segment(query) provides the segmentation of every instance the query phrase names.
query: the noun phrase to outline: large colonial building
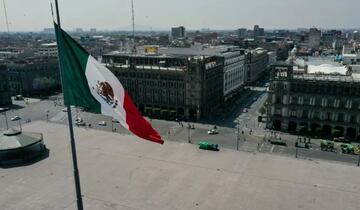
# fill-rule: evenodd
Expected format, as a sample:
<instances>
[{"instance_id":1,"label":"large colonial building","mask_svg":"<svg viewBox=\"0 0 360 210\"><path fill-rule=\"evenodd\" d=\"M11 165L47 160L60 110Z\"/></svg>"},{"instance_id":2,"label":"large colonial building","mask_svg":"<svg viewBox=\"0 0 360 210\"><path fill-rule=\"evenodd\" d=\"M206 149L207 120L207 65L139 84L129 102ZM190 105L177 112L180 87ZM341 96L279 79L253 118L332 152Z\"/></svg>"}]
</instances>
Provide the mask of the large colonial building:
<instances>
[{"instance_id":1,"label":"large colonial building","mask_svg":"<svg viewBox=\"0 0 360 210\"><path fill-rule=\"evenodd\" d=\"M0 107L4 107L10 105L12 102L11 97L11 93L9 85L9 80L6 69L6 66L2 65L0 65Z\"/></svg>"},{"instance_id":2,"label":"large colonial building","mask_svg":"<svg viewBox=\"0 0 360 210\"><path fill-rule=\"evenodd\" d=\"M224 101L225 103L230 99L236 96L243 88L246 80L245 75L245 59L244 50L243 50L236 46L228 45L209 46L205 45L196 45L189 48L160 48L159 51L160 54L188 56L215 56L224 58L223 79L223 89Z\"/></svg>"},{"instance_id":3,"label":"large colonial building","mask_svg":"<svg viewBox=\"0 0 360 210\"><path fill-rule=\"evenodd\" d=\"M298 65L293 62L274 65L271 72L271 83L268 96L268 127L273 129L315 136L322 136L330 138L337 137L345 137L360 140L360 74L355 74L343 66L320 65L316 66L312 65Z\"/></svg>"},{"instance_id":4,"label":"large colonial building","mask_svg":"<svg viewBox=\"0 0 360 210\"><path fill-rule=\"evenodd\" d=\"M28 58L23 60L19 59L6 61L5 65L7 66L7 73L10 79L10 88L13 94L29 94L36 93L41 91L46 92L52 89L60 87L60 76L59 67L58 63L57 58L51 58L49 57L45 58L36 57L32 58Z\"/></svg>"},{"instance_id":5,"label":"large colonial building","mask_svg":"<svg viewBox=\"0 0 360 210\"><path fill-rule=\"evenodd\" d=\"M139 110L143 113L151 117L172 118L181 118L195 120L208 117L215 113L221 105L223 101L223 74L224 58L217 56L202 56L171 54L159 54L155 51L150 54L139 54L135 55L123 54L108 54L103 56L103 62L119 79L131 96Z\"/></svg>"}]
</instances>

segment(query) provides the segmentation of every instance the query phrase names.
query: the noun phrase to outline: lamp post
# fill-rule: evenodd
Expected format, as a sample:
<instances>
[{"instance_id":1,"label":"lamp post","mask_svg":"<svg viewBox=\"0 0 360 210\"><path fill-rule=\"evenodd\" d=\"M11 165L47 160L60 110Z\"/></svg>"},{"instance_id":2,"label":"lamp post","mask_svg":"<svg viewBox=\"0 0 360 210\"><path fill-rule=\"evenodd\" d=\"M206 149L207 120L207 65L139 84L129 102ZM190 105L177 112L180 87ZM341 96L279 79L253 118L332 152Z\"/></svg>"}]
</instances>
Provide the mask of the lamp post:
<instances>
[{"instance_id":1,"label":"lamp post","mask_svg":"<svg viewBox=\"0 0 360 210\"><path fill-rule=\"evenodd\" d=\"M18 121L19 123L20 131L22 132L21 119L21 117Z\"/></svg>"},{"instance_id":2,"label":"lamp post","mask_svg":"<svg viewBox=\"0 0 360 210\"><path fill-rule=\"evenodd\" d=\"M0 108L0 113L4 112L3 113L4 117L5 115L6 129L9 129L9 127L7 119L6 111L10 109L8 108Z\"/></svg>"},{"instance_id":3,"label":"lamp post","mask_svg":"<svg viewBox=\"0 0 360 210\"><path fill-rule=\"evenodd\" d=\"M240 122L238 118L237 123L237 150L239 150L239 146L240 136Z\"/></svg>"},{"instance_id":4,"label":"lamp post","mask_svg":"<svg viewBox=\"0 0 360 210\"><path fill-rule=\"evenodd\" d=\"M190 136L190 132L191 126L192 125L188 124L188 143L191 143Z\"/></svg>"},{"instance_id":5,"label":"lamp post","mask_svg":"<svg viewBox=\"0 0 360 210\"><path fill-rule=\"evenodd\" d=\"M297 142L295 145L295 157L298 158L298 139Z\"/></svg>"},{"instance_id":6,"label":"lamp post","mask_svg":"<svg viewBox=\"0 0 360 210\"><path fill-rule=\"evenodd\" d=\"M6 124L6 128L9 129L9 127L7 119L6 110L4 113Z\"/></svg>"}]
</instances>

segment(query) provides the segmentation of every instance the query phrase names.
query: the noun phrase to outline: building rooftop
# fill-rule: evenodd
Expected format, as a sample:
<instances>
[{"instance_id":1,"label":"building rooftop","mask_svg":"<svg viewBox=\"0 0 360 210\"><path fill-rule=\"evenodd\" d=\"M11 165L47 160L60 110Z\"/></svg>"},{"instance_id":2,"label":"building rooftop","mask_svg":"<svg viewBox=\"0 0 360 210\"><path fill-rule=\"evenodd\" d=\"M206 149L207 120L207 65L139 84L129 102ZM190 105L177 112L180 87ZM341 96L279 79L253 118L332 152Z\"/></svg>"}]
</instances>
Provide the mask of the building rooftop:
<instances>
[{"instance_id":1,"label":"building rooftop","mask_svg":"<svg viewBox=\"0 0 360 210\"><path fill-rule=\"evenodd\" d=\"M57 45L57 43L55 42L51 42L53 43L44 43L40 45L43 47L56 47Z\"/></svg>"},{"instance_id":2,"label":"building rooftop","mask_svg":"<svg viewBox=\"0 0 360 210\"><path fill-rule=\"evenodd\" d=\"M326 57L315 57L297 58L291 61L290 57L286 62L277 62L277 65L288 65L293 61L293 73L294 71L293 79L301 79L319 81L331 81L354 82L360 82L360 72L358 72L357 68L350 74L348 66L345 66L340 63L334 61L334 56L328 56Z\"/></svg>"},{"instance_id":3,"label":"building rooftop","mask_svg":"<svg viewBox=\"0 0 360 210\"><path fill-rule=\"evenodd\" d=\"M317 81L329 81L348 82L353 82L360 83L360 74L353 74L350 76L339 75L325 74L299 74L292 77L295 79L299 79Z\"/></svg>"},{"instance_id":4,"label":"building rooftop","mask_svg":"<svg viewBox=\"0 0 360 210\"><path fill-rule=\"evenodd\" d=\"M346 66L336 66L328 64L317 65L313 65L309 64L308 67L308 74L315 74L319 73L324 74L331 74L346 75L346 74L348 70Z\"/></svg>"},{"instance_id":5,"label":"building rooftop","mask_svg":"<svg viewBox=\"0 0 360 210\"><path fill-rule=\"evenodd\" d=\"M75 128L79 167L85 209L94 210L133 209L160 210L177 209L181 210L202 209L206 210L221 209L285 210L294 209L338 210L340 209L357 210L360 205L360 172L358 167L331 162L301 159L267 154L242 152L220 148L219 152L199 150L196 145L186 143L170 142L160 145L139 139L133 136L82 128ZM33 164L11 168L0 168L0 201L2 209L60 209L71 210L76 209L74 186L68 136L68 128L64 125L42 122L34 122L24 125L23 130L43 133L45 143L50 151L49 157Z\"/></svg>"}]
</instances>

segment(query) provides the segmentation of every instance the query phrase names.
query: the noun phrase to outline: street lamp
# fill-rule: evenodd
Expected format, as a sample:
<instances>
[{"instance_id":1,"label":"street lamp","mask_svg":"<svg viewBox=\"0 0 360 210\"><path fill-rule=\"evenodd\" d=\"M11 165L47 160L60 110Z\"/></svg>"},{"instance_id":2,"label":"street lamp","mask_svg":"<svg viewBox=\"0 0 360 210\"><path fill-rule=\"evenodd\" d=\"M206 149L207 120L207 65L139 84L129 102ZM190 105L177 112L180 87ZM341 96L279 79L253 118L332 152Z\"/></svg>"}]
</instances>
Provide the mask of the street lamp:
<instances>
[{"instance_id":1,"label":"street lamp","mask_svg":"<svg viewBox=\"0 0 360 210\"><path fill-rule=\"evenodd\" d=\"M112 128L112 132L116 131L116 128L114 128L114 123L118 123L120 122L116 119L114 117L111 121Z\"/></svg>"},{"instance_id":2,"label":"street lamp","mask_svg":"<svg viewBox=\"0 0 360 210\"><path fill-rule=\"evenodd\" d=\"M299 140L298 139L295 145L295 157L298 158L298 144Z\"/></svg>"},{"instance_id":3,"label":"street lamp","mask_svg":"<svg viewBox=\"0 0 360 210\"><path fill-rule=\"evenodd\" d=\"M19 122L20 131L22 132L21 119L21 118L18 120Z\"/></svg>"},{"instance_id":4,"label":"street lamp","mask_svg":"<svg viewBox=\"0 0 360 210\"><path fill-rule=\"evenodd\" d=\"M0 111L4 111L3 115L5 116L6 128L9 129L9 125L8 124L6 112L8 109L4 108L0 108Z\"/></svg>"},{"instance_id":5,"label":"street lamp","mask_svg":"<svg viewBox=\"0 0 360 210\"><path fill-rule=\"evenodd\" d=\"M188 124L188 143L191 143L190 136L190 132L191 126L192 125Z\"/></svg>"},{"instance_id":6,"label":"street lamp","mask_svg":"<svg viewBox=\"0 0 360 210\"><path fill-rule=\"evenodd\" d=\"M237 123L237 150L239 150L239 146L240 134L240 122L238 118Z\"/></svg>"}]
</instances>

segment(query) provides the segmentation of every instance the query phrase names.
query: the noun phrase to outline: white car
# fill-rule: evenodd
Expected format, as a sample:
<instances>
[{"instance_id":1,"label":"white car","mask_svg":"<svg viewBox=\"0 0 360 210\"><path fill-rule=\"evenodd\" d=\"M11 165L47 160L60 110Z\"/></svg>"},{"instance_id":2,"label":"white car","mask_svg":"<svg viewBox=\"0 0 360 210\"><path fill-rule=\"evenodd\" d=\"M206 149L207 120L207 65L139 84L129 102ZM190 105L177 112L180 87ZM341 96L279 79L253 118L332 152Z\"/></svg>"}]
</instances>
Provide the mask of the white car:
<instances>
[{"instance_id":1,"label":"white car","mask_svg":"<svg viewBox=\"0 0 360 210\"><path fill-rule=\"evenodd\" d=\"M75 119L75 122L80 122L78 123L83 122L83 119L80 117L79 117Z\"/></svg>"},{"instance_id":2,"label":"white car","mask_svg":"<svg viewBox=\"0 0 360 210\"><path fill-rule=\"evenodd\" d=\"M83 121L77 121L75 124L78 126L84 126L87 124Z\"/></svg>"},{"instance_id":3,"label":"white car","mask_svg":"<svg viewBox=\"0 0 360 210\"><path fill-rule=\"evenodd\" d=\"M106 126L107 125L105 121L101 121L97 124L101 126Z\"/></svg>"},{"instance_id":4,"label":"white car","mask_svg":"<svg viewBox=\"0 0 360 210\"><path fill-rule=\"evenodd\" d=\"M16 121L22 119L18 116L15 116L11 118L11 121Z\"/></svg>"},{"instance_id":5,"label":"white car","mask_svg":"<svg viewBox=\"0 0 360 210\"><path fill-rule=\"evenodd\" d=\"M208 135L213 135L218 134L218 131L214 129L209 130L208 133L207 131Z\"/></svg>"},{"instance_id":6,"label":"white car","mask_svg":"<svg viewBox=\"0 0 360 210\"><path fill-rule=\"evenodd\" d=\"M63 108L62 110L63 112L67 112L67 108Z\"/></svg>"}]
</instances>

